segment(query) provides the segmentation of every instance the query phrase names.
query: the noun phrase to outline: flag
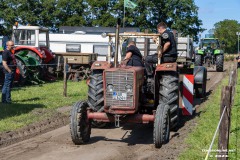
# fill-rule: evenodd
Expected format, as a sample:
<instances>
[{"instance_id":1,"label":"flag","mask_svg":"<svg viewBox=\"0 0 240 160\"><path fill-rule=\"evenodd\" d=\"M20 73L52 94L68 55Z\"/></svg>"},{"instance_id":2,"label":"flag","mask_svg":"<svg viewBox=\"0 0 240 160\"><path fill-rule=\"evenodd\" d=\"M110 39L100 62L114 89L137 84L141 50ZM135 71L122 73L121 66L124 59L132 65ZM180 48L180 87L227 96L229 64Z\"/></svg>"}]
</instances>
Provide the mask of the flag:
<instances>
[{"instance_id":1,"label":"flag","mask_svg":"<svg viewBox=\"0 0 240 160\"><path fill-rule=\"evenodd\" d=\"M124 0L124 7L130 8L133 9L137 7L137 4L129 0Z\"/></svg>"}]
</instances>

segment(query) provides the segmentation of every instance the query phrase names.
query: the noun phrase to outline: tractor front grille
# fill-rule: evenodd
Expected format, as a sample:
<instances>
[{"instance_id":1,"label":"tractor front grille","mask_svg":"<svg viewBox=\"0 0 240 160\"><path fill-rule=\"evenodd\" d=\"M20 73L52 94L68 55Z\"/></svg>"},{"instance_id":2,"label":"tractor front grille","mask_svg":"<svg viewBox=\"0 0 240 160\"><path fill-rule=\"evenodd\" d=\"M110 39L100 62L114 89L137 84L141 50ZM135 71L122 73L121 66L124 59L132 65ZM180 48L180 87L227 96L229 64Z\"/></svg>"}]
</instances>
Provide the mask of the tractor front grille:
<instances>
[{"instance_id":1,"label":"tractor front grille","mask_svg":"<svg viewBox=\"0 0 240 160\"><path fill-rule=\"evenodd\" d=\"M132 71L116 70L114 71L106 71L105 75L106 81L106 86L113 85L113 87L112 91L109 91L107 87L106 88L106 96L105 105L111 107L111 106L118 107L133 107L133 100L134 98L133 93L134 87L133 89L134 79L134 72ZM124 94L126 95L126 99L125 100L121 100L114 98L114 94L117 94L115 93L122 95L120 94ZM126 85L130 85L132 86L132 90L131 92L127 92L126 87Z\"/></svg>"}]
</instances>

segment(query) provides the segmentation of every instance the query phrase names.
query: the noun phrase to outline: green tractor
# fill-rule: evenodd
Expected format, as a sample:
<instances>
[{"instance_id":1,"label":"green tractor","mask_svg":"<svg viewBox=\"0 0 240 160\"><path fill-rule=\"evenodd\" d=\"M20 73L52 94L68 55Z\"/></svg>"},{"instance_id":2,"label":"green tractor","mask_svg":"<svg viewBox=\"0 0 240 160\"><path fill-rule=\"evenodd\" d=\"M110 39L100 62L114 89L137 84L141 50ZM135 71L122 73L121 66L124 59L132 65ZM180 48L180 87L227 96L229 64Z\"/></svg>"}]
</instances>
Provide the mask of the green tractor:
<instances>
[{"instance_id":1,"label":"green tractor","mask_svg":"<svg viewBox=\"0 0 240 160\"><path fill-rule=\"evenodd\" d=\"M222 72L224 68L224 53L220 46L219 41L217 38L202 38L199 47L200 48L195 51L195 65L197 66L201 66L212 67L216 66L216 71L218 72ZM224 41L222 44L224 45Z\"/></svg>"}]
</instances>

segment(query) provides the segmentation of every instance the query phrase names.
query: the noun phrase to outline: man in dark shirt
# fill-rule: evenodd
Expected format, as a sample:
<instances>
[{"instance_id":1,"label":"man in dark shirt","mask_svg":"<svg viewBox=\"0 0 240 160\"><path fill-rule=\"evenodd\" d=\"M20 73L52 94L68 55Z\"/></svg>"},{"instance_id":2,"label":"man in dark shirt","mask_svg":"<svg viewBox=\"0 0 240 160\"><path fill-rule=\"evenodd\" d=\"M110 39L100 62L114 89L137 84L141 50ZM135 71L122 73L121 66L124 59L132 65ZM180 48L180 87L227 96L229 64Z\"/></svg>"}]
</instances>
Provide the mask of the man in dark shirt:
<instances>
[{"instance_id":1,"label":"man in dark shirt","mask_svg":"<svg viewBox=\"0 0 240 160\"><path fill-rule=\"evenodd\" d=\"M167 26L164 22L160 22L157 26L158 31L161 35L161 44L160 44L162 48L160 58L161 56L161 63L172 62L176 62L177 58L177 56L176 43L174 38L173 33L167 30ZM157 54L151 55L146 56L145 61L145 65L148 76L152 76L153 75L152 71L153 73L152 65L157 63L158 61L158 56L160 56L156 53Z\"/></svg>"},{"instance_id":2,"label":"man in dark shirt","mask_svg":"<svg viewBox=\"0 0 240 160\"><path fill-rule=\"evenodd\" d=\"M14 55L14 51L13 49L14 45L13 41L8 41L7 44L7 49L3 51L2 58L3 70L5 75L4 84L2 90L2 103L11 103L11 89L14 78L16 67L16 60Z\"/></svg>"},{"instance_id":3,"label":"man in dark shirt","mask_svg":"<svg viewBox=\"0 0 240 160\"><path fill-rule=\"evenodd\" d=\"M124 61L127 66L139 66L144 67L142 60L142 56L140 50L136 47L136 43L134 41L130 41L128 44L127 51L126 50L126 55L123 61Z\"/></svg>"}]
</instances>

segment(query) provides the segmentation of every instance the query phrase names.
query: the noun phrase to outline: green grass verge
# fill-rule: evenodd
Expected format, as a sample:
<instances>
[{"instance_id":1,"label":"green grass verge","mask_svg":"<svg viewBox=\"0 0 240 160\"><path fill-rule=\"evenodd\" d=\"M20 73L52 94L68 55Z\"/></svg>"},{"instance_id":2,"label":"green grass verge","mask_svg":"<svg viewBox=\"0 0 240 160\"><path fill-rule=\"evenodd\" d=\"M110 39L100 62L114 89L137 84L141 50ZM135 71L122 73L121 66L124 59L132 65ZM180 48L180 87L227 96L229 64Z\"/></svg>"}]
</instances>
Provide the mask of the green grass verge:
<instances>
[{"instance_id":1,"label":"green grass verge","mask_svg":"<svg viewBox=\"0 0 240 160\"><path fill-rule=\"evenodd\" d=\"M79 100L86 99L87 95L87 86L85 81L75 82L69 81L67 87L67 97L63 97L63 81L58 81L53 83L48 83L41 85L30 86L19 88L13 88L12 92L12 96L13 104L0 104L0 132L16 130L17 129L30 124L51 116L55 113L57 108L65 106L68 106L73 104Z\"/></svg>"},{"instance_id":2,"label":"green grass verge","mask_svg":"<svg viewBox=\"0 0 240 160\"><path fill-rule=\"evenodd\" d=\"M220 116L220 107L221 91L222 87L228 84L228 76L227 76L210 96L208 101L203 104L200 109L200 115L196 117L197 126L193 130L189 135L185 141L188 146L185 151L181 153L178 159L183 160L189 160L204 159L207 153L207 151L210 145L218 123ZM230 133L229 151L234 151L229 154L230 159L236 159L237 153L240 159L240 149L238 151L237 148L240 148L240 139L239 141L240 136L240 126L239 122L240 118L240 108L239 110L240 104L240 79L238 79L238 84L236 87L235 101L232 110L231 128ZM218 148L218 135L216 137L209 159L216 159L215 157L217 153L216 151ZM240 72L237 73L240 75Z\"/></svg>"}]
</instances>

